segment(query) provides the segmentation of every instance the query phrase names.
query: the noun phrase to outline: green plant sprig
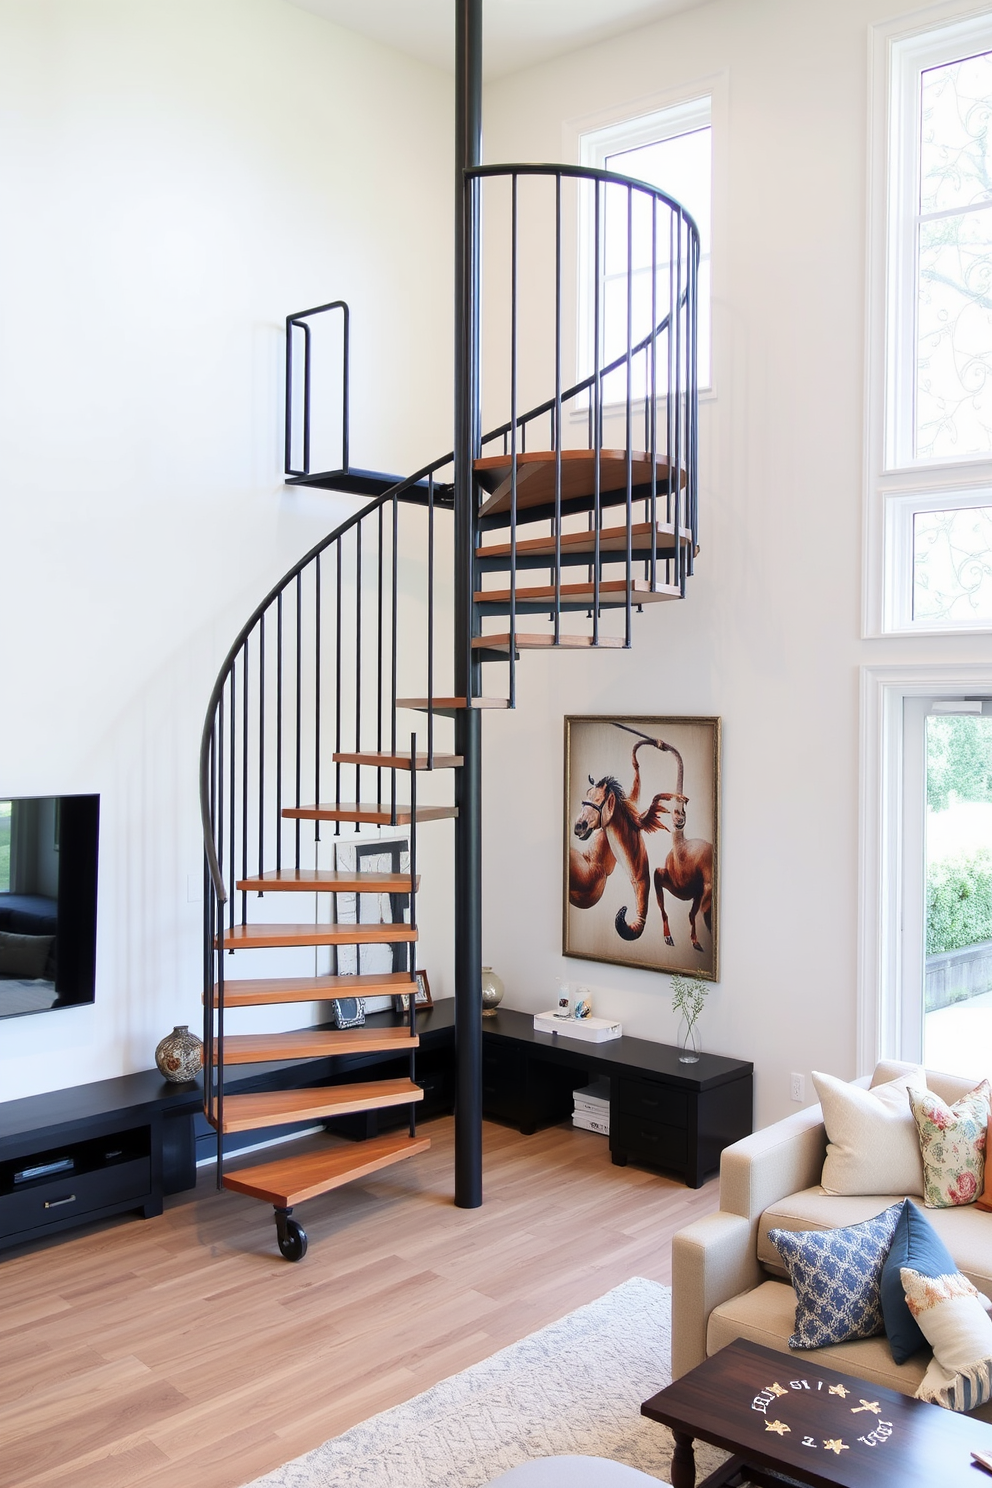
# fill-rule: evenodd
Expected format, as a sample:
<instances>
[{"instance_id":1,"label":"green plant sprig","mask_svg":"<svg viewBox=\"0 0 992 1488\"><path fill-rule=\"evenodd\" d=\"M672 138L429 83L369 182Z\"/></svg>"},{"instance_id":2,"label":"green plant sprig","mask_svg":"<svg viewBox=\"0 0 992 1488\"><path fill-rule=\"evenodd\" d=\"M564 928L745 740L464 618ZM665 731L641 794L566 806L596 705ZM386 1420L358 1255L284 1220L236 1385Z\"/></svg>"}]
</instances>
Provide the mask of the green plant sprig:
<instances>
[{"instance_id":1,"label":"green plant sprig","mask_svg":"<svg viewBox=\"0 0 992 1488\"><path fill-rule=\"evenodd\" d=\"M709 987L700 979L692 974L685 975L678 973L673 976L671 982L673 1011L683 1016L690 1030L703 1010Z\"/></svg>"}]
</instances>

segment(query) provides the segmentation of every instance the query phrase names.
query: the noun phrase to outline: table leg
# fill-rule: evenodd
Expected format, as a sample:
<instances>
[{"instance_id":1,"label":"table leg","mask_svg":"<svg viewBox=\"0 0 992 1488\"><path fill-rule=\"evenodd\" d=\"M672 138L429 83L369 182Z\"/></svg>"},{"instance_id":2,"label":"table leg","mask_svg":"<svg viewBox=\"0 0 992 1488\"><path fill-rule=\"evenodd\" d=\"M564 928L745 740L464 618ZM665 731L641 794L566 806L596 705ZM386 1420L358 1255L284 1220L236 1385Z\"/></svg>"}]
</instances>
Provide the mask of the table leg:
<instances>
[{"instance_id":1,"label":"table leg","mask_svg":"<svg viewBox=\"0 0 992 1488\"><path fill-rule=\"evenodd\" d=\"M673 1431L674 1449L671 1466L671 1478L672 1488L695 1488L695 1467L693 1447L693 1437L680 1432Z\"/></svg>"}]
</instances>

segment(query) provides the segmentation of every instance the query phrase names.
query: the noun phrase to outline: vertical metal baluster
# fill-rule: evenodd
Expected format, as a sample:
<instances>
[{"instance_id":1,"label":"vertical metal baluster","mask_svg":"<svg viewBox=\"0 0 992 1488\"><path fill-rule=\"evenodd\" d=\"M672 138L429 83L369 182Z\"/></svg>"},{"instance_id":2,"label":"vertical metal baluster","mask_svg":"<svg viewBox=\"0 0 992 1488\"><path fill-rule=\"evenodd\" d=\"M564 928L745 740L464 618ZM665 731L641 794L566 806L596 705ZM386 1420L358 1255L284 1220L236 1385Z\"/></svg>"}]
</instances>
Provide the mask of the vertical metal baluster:
<instances>
[{"instance_id":1,"label":"vertical metal baluster","mask_svg":"<svg viewBox=\"0 0 992 1488\"><path fill-rule=\"evenodd\" d=\"M383 575L384 509L381 504L378 510L377 578L377 670L376 677L377 721L376 746L377 752L381 753L383 749L383 713L384 705L383 688L384 684L383 665L383 608L384 604ZM381 802L382 782L382 766L376 771L376 800Z\"/></svg>"},{"instance_id":2,"label":"vertical metal baluster","mask_svg":"<svg viewBox=\"0 0 992 1488\"><path fill-rule=\"evenodd\" d=\"M286 319L285 398L284 456L284 471L287 476L294 473L292 462L292 397L293 383L292 372L293 350L293 319L288 315Z\"/></svg>"},{"instance_id":3,"label":"vertical metal baluster","mask_svg":"<svg viewBox=\"0 0 992 1488\"><path fill-rule=\"evenodd\" d=\"M680 561L678 527L677 521L673 522L672 497L672 467L675 443L674 423L675 415L674 385L676 380L676 372L674 364L675 324L678 313L677 292L675 280L675 213L669 206L669 303L667 349L666 429L666 522L672 524L673 540L673 558L667 565L667 576L670 583L677 578Z\"/></svg>"},{"instance_id":4,"label":"vertical metal baluster","mask_svg":"<svg viewBox=\"0 0 992 1488\"><path fill-rule=\"evenodd\" d=\"M229 786L229 876L228 884L229 926L233 933L236 915L237 894L235 890L236 874L236 658L232 661L228 677L230 692L230 708L229 725L230 733Z\"/></svg>"},{"instance_id":5,"label":"vertical metal baluster","mask_svg":"<svg viewBox=\"0 0 992 1488\"><path fill-rule=\"evenodd\" d=\"M265 746L265 727L266 723L265 700L265 611L259 619L259 687L258 714L259 718L258 735L258 870L260 874L264 871Z\"/></svg>"},{"instance_id":6,"label":"vertical metal baluster","mask_svg":"<svg viewBox=\"0 0 992 1488\"><path fill-rule=\"evenodd\" d=\"M398 572L399 556L398 533L399 509L398 494L392 496L391 611L391 737L390 752L395 758L398 749L397 728L397 709L396 705L398 681ZM394 765L390 771L390 809L391 825L395 826L397 822L396 800L397 794L397 771Z\"/></svg>"},{"instance_id":7,"label":"vertical metal baluster","mask_svg":"<svg viewBox=\"0 0 992 1488\"><path fill-rule=\"evenodd\" d=\"M597 179L594 184L595 203L594 208L594 386L593 413L594 435L594 503L593 518L594 540L593 584L593 646L599 645L601 549L601 464L602 442L602 407L600 323L601 319L601 182Z\"/></svg>"},{"instance_id":8,"label":"vertical metal baluster","mask_svg":"<svg viewBox=\"0 0 992 1488\"><path fill-rule=\"evenodd\" d=\"M204 1038L205 1056L204 1077L205 1113L212 1116L214 1099L213 1082L214 1023L216 1000L216 980L218 901L208 859L205 852L204 869L204 915L205 919L204 990ZM217 715L215 710L209 745L208 767L209 816L211 840L216 856L217 842Z\"/></svg>"},{"instance_id":9,"label":"vertical metal baluster","mask_svg":"<svg viewBox=\"0 0 992 1488\"><path fill-rule=\"evenodd\" d=\"M298 810L302 803L302 572L298 572L296 578L296 630L295 683L296 694L295 701L295 805ZM297 815L295 822L295 869L300 868L301 820Z\"/></svg>"},{"instance_id":10,"label":"vertical metal baluster","mask_svg":"<svg viewBox=\"0 0 992 1488\"><path fill-rule=\"evenodd\" d=\"M683 401L682 376L683 372L682 251L684 220L681 210L677 215L677 251L678 259L676 281L678 296L678 314L675 322L676 336L676 350L675 359L677 383L673 393L676 404L675 435L676 439L674 468L669 477L670 488L674 488L674 538L678 560L676 571L681 592L684 598L685 590L685 565L682 550L681 531L682 502L681 483L683 452Z\"/></svg>"},{"instance_id":11,"label":"vertical metal baluster","mask_svg":"<svg viewBox=\"0 0 992 1488\"><path fill-rule=\"evenodd\" d=\"M428 614L427 661L427 704L428 770L434 770L434 717L433 706L434 684L434 575L435 541L434 475L432 471L428 479Z\"/></svg>"},{"instance_id":12,"label":"vertical metal baluster","mask_svg":"<svg viewBox=\"0 0 992 1488\"><path fill-rule=\"evenodd\" d=\"M649 435L647 440L651 469L649 513L651 529L650 586L653 591L657 585L657 389L656 381L657 365L657 197L651 197L652 225L651 252L651 320L652 334L648 349L650 373L649 383L650 401Z\"/></svg>"},{"instance_id":13,"label":"vertical metal baluster","mask_svg":"<svg viewBox=\"0 0 992 1488\"><path fill-rule=\"evenodd\" d=\"M511 495L510 518L510 590L508 647L509 667L509 708L515 707L516 689L516 655L515 644L516 630L517 546L517 511L518 489L517 448L518 319L518 177L515 172L511 178L511 386L510 393L511 415Z\"/></svg>"},{"instance_id":14,"label":"vertical metal baluster","mask_svg":"<svg viewBox=\"0 0 992 1488\"><path fill-rule=\"evenodd\" d=\"M342 666L343 660L342 637L343 613L343 566L342 539L338 538L336 544L336 577L335 666L336 688L335 711L335 754L342 752L343 726ZM335 763L335 805L341 805L341 775L342 767L339 761ZM340 821L335 821L334 836L340 835L341 827Z\"/></svg>"},{"instance_id":15,"label":"vertical metal baluster","mask_svg":"<svg viewBox=\"0 0 992 1488\"><path fill-rule=\"evenodd\" d=\"M356 537L356 681L355 702L354 747L356 754L361 750L362 657L362 549L363 527L361 521L355 527ZM356 804L361 801L361 765L356 763L354 767L355 791Z\"/></svg>"},{"instance_id":16,"label":"vertical metal baluster","mask_svg":"<svg viewBox=\"0 0 992 1488\"><path fill-rule=\"evenodd\" d=\"M249 784L249 642L246 636L242 651L242 809L241 836L242 858L242 879L248 878L248 818ZM247 917L247 891L242 891L242 907L241 920L244 925Z\"/></svg>"},{"instance_id":17,"label":"vertical metal baluster","mask_svg":"<svg viewBox=\"0 0 992 1488\"><path fill-rule=\"evenodd\" d=\"M304 363L304 415L303 438L303 474L310 474L310 441L311 419L311 331L308 322L303 322L305 358Z\"/></svg>"},{"instance_id":18,"label":"vertical metal baluster","mask_svg":"<svg viewBox=\"0 0 992 1488\"><path fill-rule=\"evenodd\" d=\"M686 558L686 567L689 574L693 573L698 530L698 313L699 291L699 240L697 235L693 242L690 263L690 280L691 284L690 303L689 342L691 350L692 365L689 383L691 429L687 452L687 464L690 474L688 520L689 540Z\"/></svg>"},{"instance_id":19,"label":"vertical metal baluster","mask_svg":"<svg viewBox=\"0 0 992 1488\"><path fill-rule=\"evenodd\" d=\"M350 310L346 302L340 302L343 318L343 365L342 388L342 468L346 473L350 467Z\"/></svg>"},{"instance_id":20,"label":"vertical metal baluster","mask_svg":"<svg viewBox=\"0 0 992 1488\"><path fill-rule=\"evenodd\" d=\"M410 929L415 932L417 927L416 909L417 887L417 822L416 817L417 795L417 734L412 732L410 745L411 781L410 876ZM408 965L413 981L410 994L409 1009L409 1021L411 1038L416 1034L416 940L412 939L408 944ZM416 1103L410 1103L409 1134L411 1138L416 1137ZM415 1050L410 1048L410 1077L412 1083L415 1079Z\"/></svg>"},{"instance_id":21,"label":"vertical metal baluster","mask_svg":"<svg viewBox=\"0 0 992 1488\"><path fill-rule=\"evenodd\" d=\"M321 635L322 567L323 551L316 556L315 563L315 653L314 756L314 801L318 806L320 802L321 727ZM318 816L314 822L315 836L315 844L319 843L321 823Z\"/></svg>"},{"instance_id":22,"label":"vertical metal baluster","mask_svg":"<svg viewBox=\"0 0 992 1488\"><path fill-rule=\"evenodd\" d=\"M282 856L282 738L283 690L283 595L281 590L277 596L276 677L276 781L275 804L275 825L276 843L275 864L277 871L281 868Z\"/></svg>"},{"instance_id":23,"label":"vertical metal baluster","mask_svg":"<svg viewBox=\"0 0 992 1488\"><path fill-rule=\"evenodd\" d=\"M626 535L625 556L626 562L625 645L628 649L632 643L632 473L632 356L633 310L632 287L633 264L632 243L633 224L632 203L632 188L627 186L627 290L626 319L627 323L625 432L626 448L625 470L626 478Z\"/></svg>"},{"instance_id":24,"label":"vertical metal baluster","mask_svg":"<svg viewBox=\"0 0 992 1488\"><path fill-rule=\"evenodd\" d=\"M224 914L222 903L218 908L218 935L216 961L217 1021L215 1052L217 1086L215 1103L217 1159L216 1168L216 1186L219 1191L222 1186L223 1140L223 1063L224 961L223 949L224 935ZM217 750L217 864L223 864L224 857L224 694L222 689L218 703Z\"/></svg>"},{"instance_id":25,"label":"vertical metal baluster","mask_svg":"<svg viewBox=\"0 0 992 1488\"><path fill-rule=\"evenodd\" d=\"M561 210L562 178L559 170L556 175L555 302L555 399L553 413L553 447L555 455L554 533L555 539L554 576L554 645L560 644L561 626L561 595L562 457L561 439L562 421L562 215Z\"/></svg>"}]
</instances>

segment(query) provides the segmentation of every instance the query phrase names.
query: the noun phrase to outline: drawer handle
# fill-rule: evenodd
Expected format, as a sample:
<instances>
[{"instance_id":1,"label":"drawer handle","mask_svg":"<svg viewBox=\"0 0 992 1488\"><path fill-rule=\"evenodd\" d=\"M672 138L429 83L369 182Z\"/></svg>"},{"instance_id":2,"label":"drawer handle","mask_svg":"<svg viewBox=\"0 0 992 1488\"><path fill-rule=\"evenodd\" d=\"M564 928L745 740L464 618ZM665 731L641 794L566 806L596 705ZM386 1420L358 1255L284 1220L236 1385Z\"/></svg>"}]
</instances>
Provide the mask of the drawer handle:
<instances>
[{"instance_id":1,"label":"drawer handle","mask_svg":"<svg viewBox=\"0 0 992 1488\"><path fill-rule=\"evenodd\" d=\"M68 1196L52 1201L44 1201L44 1209L51 1209L75 1202L76 1198L75 1193Z\"/></svg>"},{"instance_id":2,"label":"drawer handle","mask_svg":"<svg viewBox=\"0 0 992 1488\"><path fill-rule=\"evenodd\" d=\"M649 1106L656 1107L660 1104L659 1099L642 1097L642 1104Z\"/></svg>"}]
</instances>

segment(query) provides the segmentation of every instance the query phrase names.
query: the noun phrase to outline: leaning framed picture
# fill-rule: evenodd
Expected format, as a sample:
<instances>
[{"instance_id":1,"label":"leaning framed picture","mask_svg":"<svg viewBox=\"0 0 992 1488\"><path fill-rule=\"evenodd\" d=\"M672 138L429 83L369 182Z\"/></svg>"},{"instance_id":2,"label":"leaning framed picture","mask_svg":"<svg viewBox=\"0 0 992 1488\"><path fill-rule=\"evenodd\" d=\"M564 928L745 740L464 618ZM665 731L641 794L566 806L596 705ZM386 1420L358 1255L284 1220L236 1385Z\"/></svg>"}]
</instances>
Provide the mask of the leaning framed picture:
<instances>
[{"instance_id":1,"label":"leaning framed picture","mask_svg":"<svg viewBox=\"0 0 992 1488\"><path fill-rule=\"evenodd\" d=\"M672 973L694 973L714 981L718 979L719 875L720 719L713 717L575 716L565 718L563 952L567 956Z\"/></svg>"},{"instance_id":2,"label":"leaning framed picture","mask_svg":"<svg viewBox=\"0 0 992 1488\"><path fill-rule=\"evenodd\" d=\"M414 973L416 985L415 1004L417 1008L433 1008L433 1001L426 972L418 968ZM409 994L405 993L393 994L393 1010L399 1012L409 1010Z\"/></svg>"}]
</instances>

